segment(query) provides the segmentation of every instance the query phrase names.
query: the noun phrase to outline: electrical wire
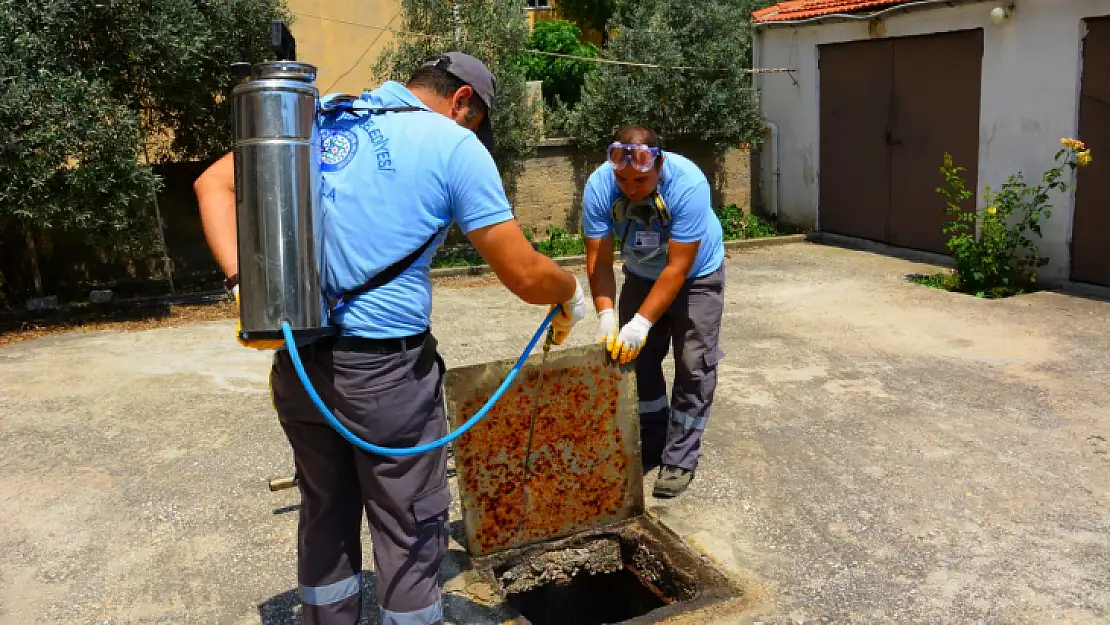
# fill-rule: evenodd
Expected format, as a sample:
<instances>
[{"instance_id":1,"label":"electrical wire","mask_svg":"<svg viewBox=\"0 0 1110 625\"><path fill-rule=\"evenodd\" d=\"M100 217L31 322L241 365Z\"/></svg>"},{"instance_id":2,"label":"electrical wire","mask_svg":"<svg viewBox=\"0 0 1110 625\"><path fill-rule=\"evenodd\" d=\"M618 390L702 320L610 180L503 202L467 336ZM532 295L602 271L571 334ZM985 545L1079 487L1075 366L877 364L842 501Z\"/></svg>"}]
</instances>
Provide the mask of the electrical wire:
<instances>
[{"instance_id":1,"label":"electrical wire","mask_svg":"<svg viewBox=\"0 0 1110 625\"><path fill-rule=\"evenodd\" d=\"M677 70L708 71L734 71L730 68L713 68L686 66L670 66L602 58L598 57L586 57L531 49L526 51L533 54L609 64L650 68ZM745 68L741 71L748 73L770 73L791 72L796 70L784 68Z\"/></svg>"},{"instance_id":2,"label":"electrical wire","mask_svg":"<svg viewBox=\"0 0 1110 625\"><path fill-rule=\"evenodd\" d=\"M734 68L718 68L687 66L674 66L628 61L598 57L589 57L565 54L531 49L526 49L526 53L604 64L682 71L697 71L720 72L734 71ZM300 12L291 12L295 15L314 18L329 21L402 35L449 41L453 41L453 37L449 36L394 29L387 26L379 26L335 18ZM791 73L797 70L790 68L742 68L743 73Z\"/></svg>"}]
</instances>

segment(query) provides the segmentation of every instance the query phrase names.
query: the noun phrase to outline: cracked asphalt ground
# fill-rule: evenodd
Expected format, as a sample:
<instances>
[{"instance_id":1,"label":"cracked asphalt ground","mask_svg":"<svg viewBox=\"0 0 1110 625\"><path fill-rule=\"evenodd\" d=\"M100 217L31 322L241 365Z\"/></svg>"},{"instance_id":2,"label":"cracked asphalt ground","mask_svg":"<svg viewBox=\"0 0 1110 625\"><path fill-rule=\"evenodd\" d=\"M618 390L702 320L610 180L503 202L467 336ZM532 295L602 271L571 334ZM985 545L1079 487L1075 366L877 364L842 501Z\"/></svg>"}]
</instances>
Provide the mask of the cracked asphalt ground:
<instances>
[{"instance_id":1,"label":"cracked asphalt ground","mask_svg":"<svg viewBox=\"0 0 1110 625\"><path fill-rule=\"evenodd\" d=\"M748 590L743 609L699 616L697 623L1110 623L1110 303L1051 291L991 302L910 284L903 276L933 267L873 254L806 243L732 253L729 263L720 383L697 477L687 494L671 502L647 499L650 512L720 565ZM278 624L299 622L295 592L296 491L268 492L266 479L291 472L291 457L267 398L268 354L238 347L233 319L134 332L106 331L45 337L0 347L0 623L131 623ZM436 288L434 326L449 367L517 357L546 311L520 302L487 278L448 281ZM444 568L449 623L495 622L506 616L489 604L489 589L473 583L458 544ZM569 342L588 343L596 327L589 316ZM367 622L376 623L375 609L366 604Z\"/></svg>"}]
</instances>

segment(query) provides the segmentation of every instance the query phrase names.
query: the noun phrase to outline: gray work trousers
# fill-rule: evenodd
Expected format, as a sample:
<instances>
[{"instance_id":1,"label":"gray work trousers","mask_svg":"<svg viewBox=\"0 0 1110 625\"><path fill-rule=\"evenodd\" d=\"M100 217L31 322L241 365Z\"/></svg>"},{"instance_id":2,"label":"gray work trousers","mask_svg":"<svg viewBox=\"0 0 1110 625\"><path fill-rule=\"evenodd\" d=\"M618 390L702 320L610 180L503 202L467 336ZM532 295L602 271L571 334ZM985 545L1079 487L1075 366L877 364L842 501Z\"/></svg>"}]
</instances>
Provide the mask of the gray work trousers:
<instances>
[{"instance_id":1,"label":"gray work trousers","mask_svg":"<svg viewBox=\"0 0 1110 625\"><path fill-rule=\"evenodd\" d=\"M717 364L725 356L718 343L723 310L725 273L723 264L717 270L703 277L687 280L667 311L652 327L641 352L634 362L637 379L643 460L649 466L660 464L688 469L696 468L700 455L701 439L709 417L717 382ZM637 276L624 269L625 279L619 298L619 318L622 326L633 318L655 283ZM669 402L661 363L673 344L675 377Z\"/></svg>"},{"instance_id":2,"label":"gray work trousers","mask_svg":"<svg viewBox=\"0 0 1110 625\"><path fill-rule=\"evenodd\" d=\"M271 373L272 399L294 455L302 501L298 529L298 580L305 625L356 625L361 611L362 553L360 539L363 509L367 514L374 559L374 585L383 625L429 625L443 623L443 606L437 573L448 550L450 493L446 473L447 457L445 447L415 456L380 456L358 450L327 424L304 390L286 351L276 353ZM367 352L359 342L355 350L340 344L302 347L299 352L306 371L319 396L351 432L372 443L390 447L408 447L438 439L447 433L442 382L445 368L439 356L420 358L421 347L401 340L395 353Z\"/></svg>"}]
</instances>

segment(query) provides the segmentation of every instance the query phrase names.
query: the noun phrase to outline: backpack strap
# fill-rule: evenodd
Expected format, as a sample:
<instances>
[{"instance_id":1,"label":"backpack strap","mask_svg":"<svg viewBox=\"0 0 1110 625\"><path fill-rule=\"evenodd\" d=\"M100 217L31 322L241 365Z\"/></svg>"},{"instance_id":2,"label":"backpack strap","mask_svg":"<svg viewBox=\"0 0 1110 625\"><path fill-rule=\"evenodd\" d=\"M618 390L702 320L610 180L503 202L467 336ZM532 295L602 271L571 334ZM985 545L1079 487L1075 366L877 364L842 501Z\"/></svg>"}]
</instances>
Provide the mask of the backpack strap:
<instances>
[{"instance_id":1,"label":"backpack strap","mask_svg":"<svg viewBox=\"0 0 1110 625\"><path fill-rule=\"evenodd\" d=\"M428 109L413 105L390 107L358 108L353 105L361 100L360 97L348 94L340 94L329 98L327 103L321 106L319 112L324 115L328 115L340 112L346 112L355 115L368 115L383 114L389 112L410 112L427 111Z\"/></svg>"},{"instance_id":2,"label":"backpack strap","mask_svg":"<svg viewBox=\"0 0 1110 625\"><path fill-rule=\"evenodd\" d=\"M341 307L353 298L391 282L414 264L430 247L435 240L447 227L439 229L418 248L408 255L379 272L363 284L345 292L340 296L329 301L330 306L333 310Z\"/></svg>"}]
</instances>

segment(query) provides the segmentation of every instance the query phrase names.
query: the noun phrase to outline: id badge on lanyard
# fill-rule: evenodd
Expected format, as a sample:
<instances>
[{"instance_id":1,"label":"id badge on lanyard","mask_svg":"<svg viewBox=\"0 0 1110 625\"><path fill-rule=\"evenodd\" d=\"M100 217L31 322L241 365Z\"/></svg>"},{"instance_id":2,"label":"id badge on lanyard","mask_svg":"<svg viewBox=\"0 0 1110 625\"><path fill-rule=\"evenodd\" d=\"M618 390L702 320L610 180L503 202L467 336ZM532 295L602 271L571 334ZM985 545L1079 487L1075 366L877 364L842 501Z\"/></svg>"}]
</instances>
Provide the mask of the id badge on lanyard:
<instances>
[{"instance_id":1,"label":"id badge on lanyard","mask_svg":"<svg viewBox=\"0 0 1110 625\"><path fill-rule=\"evenodd\" d=\"M633 252L640 262L648 262L655 258L661 254L665 254L667 249L666 244L662 238L661 233L649 230L640 230L634 234L631 247Z\"/></svg>"},{"instance_id":2,"label":"id badge on lanyard","mask_svg":"<svg viewBox=\"0 0 1110 625\"><path fill-rule=\"evenodd\" d=\"M661 246L661 237L660 233L651 231L639 231L635 233L634 242L634 248L642 252L647 253L655 250Z\"/></svg>"}]
</instances>

